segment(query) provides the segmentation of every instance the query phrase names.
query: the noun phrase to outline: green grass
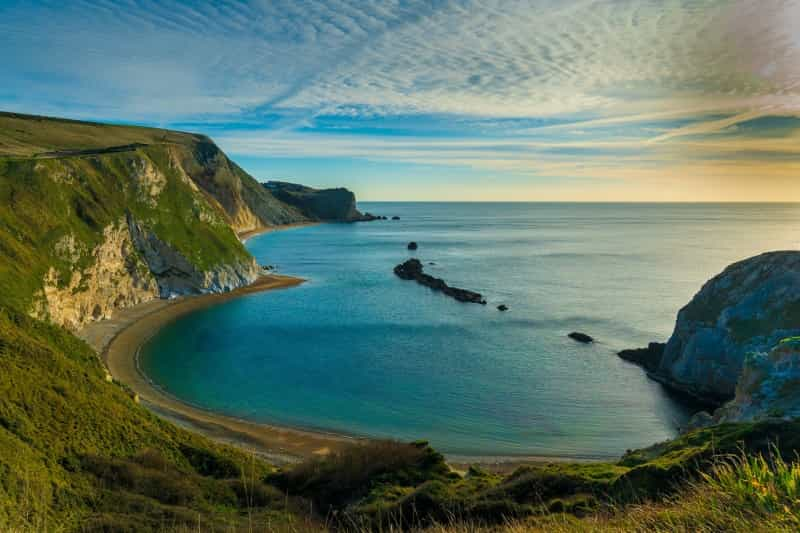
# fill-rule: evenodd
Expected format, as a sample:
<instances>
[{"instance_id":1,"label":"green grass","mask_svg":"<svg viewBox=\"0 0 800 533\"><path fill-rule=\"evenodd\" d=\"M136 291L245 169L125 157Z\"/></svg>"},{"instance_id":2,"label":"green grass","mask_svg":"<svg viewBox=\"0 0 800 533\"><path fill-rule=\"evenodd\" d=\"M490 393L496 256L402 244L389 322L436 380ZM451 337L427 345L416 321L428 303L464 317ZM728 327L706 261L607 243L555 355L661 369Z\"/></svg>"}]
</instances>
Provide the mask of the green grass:
<instances>
[{"instance_id":1,"label":"green grass","mask_svg":"<svg viewBox=\"0 0 800 533\"><path fill-rule=\"evenodd\" d=\"M98 149L133 144L153 144L160 143L185 144L202 137L192 134L152 128L103 124L54 118L0 112L0 157L28 157L53 151Z\"/></svg>"}]
</instances>

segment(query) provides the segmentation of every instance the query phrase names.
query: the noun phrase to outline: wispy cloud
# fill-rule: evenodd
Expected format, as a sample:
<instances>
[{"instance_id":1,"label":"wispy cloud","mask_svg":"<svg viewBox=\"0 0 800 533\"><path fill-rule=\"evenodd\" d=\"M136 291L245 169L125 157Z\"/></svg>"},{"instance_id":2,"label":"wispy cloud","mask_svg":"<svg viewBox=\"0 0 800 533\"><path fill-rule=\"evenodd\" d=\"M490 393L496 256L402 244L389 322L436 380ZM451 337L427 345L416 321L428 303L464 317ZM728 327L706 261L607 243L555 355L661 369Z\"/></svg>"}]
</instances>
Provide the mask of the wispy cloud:
<instances>
[{"instance_id":1,"label":"wispy cloud","mask_svg":"<svg viewBox=\"0 0 800 533\"><path fill-rule=\"evenodd\" d=\"M785 158L796 155L794 129L768 135L732 135L734 128L764 116L800 114L800 2L796 0L394 0L228 0L192 2L173 0L78 0L71 2L10 0L0 4L0 50L6 51L0 87L0 107L11 110L163 125L185 125L214 134L225 147L238 154L265 158L337 158L475 169L489 173L605 180L683 173L687 181L726 172L735 177L762 167L776 175L791 172ZM732 153L748 154L752 165L727 165Z\"/></svg>"}]
</instances>

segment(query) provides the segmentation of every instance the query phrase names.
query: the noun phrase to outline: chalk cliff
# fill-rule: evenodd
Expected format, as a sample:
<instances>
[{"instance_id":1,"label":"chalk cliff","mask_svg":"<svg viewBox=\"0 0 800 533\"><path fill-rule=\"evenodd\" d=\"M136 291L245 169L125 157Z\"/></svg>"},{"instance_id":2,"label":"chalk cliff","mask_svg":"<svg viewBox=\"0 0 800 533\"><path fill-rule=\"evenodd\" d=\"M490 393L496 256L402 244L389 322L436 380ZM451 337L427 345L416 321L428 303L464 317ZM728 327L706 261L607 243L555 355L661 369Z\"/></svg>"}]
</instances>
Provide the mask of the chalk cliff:
<instances>
[{"instance_id":1,"label":"chalk cliff","mask_svg":"<svg viewBox=\"0 0 800 533\"><path fill-rule=\"evenodd\" d=\"M153 299L177 295L227 291L253 282L259 274L259 267L241 243L237 233L278 225L330 219L357 220L354 195L343 189L327 192L296 186L308 202L286 202L231 161L207 136L159 129L108 125L0 112L0 291L14 307L76 330L89 321L109 318L115 310Z\"/></svg>"}]
</instances>

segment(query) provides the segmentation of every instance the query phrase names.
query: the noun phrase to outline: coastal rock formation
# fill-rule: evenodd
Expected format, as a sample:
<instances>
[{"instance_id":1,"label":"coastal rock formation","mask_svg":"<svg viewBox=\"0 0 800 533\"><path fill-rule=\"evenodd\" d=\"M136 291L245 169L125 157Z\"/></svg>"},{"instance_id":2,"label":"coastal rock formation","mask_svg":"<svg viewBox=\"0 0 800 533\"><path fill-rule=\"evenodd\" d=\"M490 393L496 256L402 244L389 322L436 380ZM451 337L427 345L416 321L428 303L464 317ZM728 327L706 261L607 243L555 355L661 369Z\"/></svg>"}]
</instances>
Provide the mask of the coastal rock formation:
<instances>
[{"instance_id":1,"label":"coastal rock formation","mask_svg":"<svg viewBox=\"0 0 800 533\"><path fill-rule=\"evenodd\" d=\"M594 339L590 336L584 333L578 332L573 332L569 334L568 333L568 337L578 342L586 344L593 343Z\"/></svg>"},{"instance_id":2,"label":"coastal rock formation","mask_svg":"<svg viewBox=\"0 0 800 533\"><path fill-rule=\"evenodd\" d=\"M800 417L800 337L793 337L782 340L768 352L751 352L746 356L742 372L737 385L734 399L714 413L711 423L755 421L766 418L793 418Z\"/></svg>"},{"instance_id":3,"label":"coastal rock formation","mask_svg":"<svg viewBox=\"0 0 800 533\"><path fill-rule=\"evenodd\" d=\"M413 280L422 285L429 287L435 291L439 291L461 302L474 303L485 305L486 301L480 293L458 288L448 286L444 280L429 275L424 273L422 263L417 259L410 259L405 262L395 267L393 272L400 278L406 280Z\"/></svg>"},{"instance_id":4,"label":"coastal rock formation","mask_svg":"<svg viewBox=\"0 0 800 533\"><path fill-rule=\"evenodd\" d=\"M767 417L800 415L800 252L787 251L767 253L734 264L706 283L689 304L680 311L674 331L667 344L651 343L648 348L622 351L619 356L644 367L652 378L677 391L716 409L713 414L699 413L688 424L689 429L722 422L751 421Z\"/></svg>"},{"instance_id":5,"label":"coastal rock formation","mask_svg":"<svg viewBox=\"0 0 800 533\"><path fill-rule=\"evenodd\" d=\"M234 259L205 270L199 268L180 253L162 240L154 233L133 220L129 220L129 226L132 239L148 268L157 281L160 297L167 298L181 295L226 292L249 284L256 280L260 273L260 268L252 257Z\"/></svg>"},{"instance_id":6,"label":"coastal rock formation","mask_svg":"<svg viewBox=\"0 0 800 533\"><path fill-rule=\"evenodd\" d=\"M418 249L418 244L415 242L413 241L408 243L407 248L408 250L413 251Z\"/></svg>"},{"instance_id":7,"label":"coastal rock formation","mask_svg":"<svg viewBox=\"0 0 800 533\"><path fill-rule=\"evenodd\" d=\"M630 362L641 366L649 372L654 372L658 369L666 347L666 343L650 342L647 348L629 349L618 352L618 356L623 359Z\"/></svg>"},{"instance_id":8,"label":"coastal rock formation","mask_svg":"<svg viewBox=\"0 0 800 533\"><path fill-rule=\"evenodd\" d=\"M784 338L800 335L800 252L787 251L763 254L732 265L705 284L689 304L680 311L674 331L666 346L662 357L652 375L669 386L703 399L716 401L722 403L733 398L747 355L751 353L768 353Z\"/></svg>"},{"instance_id":9,"label":"coastal rock formation","mask_svg":"<svg viewBox=\"0 0 800 533\"><path fill-rule=\"evenodd\" d=\"M308 219L318 221L331 221L346 222L380 220L385 220L385 217L373 215L369 213L363 214L357 210L355 195L350 191L344 188L326 189L321 190L296 184L278 181L268 181L264 186L272 195L283 202L296 208Z\"/></svg>"},{"instance_id":10,"label":"coastal rock formation","mask_svg":"<svg viewBox=\"0 0 800 533\"><path fill-rule=\"evenodd\" d=\"M125 219L104 228L102 242L91 251L92 262L83 270L58 270L52 266L48 269L43 281L43 287L32 313L39 318L48 318L52 321L73 330L90 321L110 318L114 310L131 306L151 300L159 296L158 286L154 277L135 249ZM81 255L73 235L61 239L57 248L63 260L73 266Z\"/></svg>"}]
</instances>

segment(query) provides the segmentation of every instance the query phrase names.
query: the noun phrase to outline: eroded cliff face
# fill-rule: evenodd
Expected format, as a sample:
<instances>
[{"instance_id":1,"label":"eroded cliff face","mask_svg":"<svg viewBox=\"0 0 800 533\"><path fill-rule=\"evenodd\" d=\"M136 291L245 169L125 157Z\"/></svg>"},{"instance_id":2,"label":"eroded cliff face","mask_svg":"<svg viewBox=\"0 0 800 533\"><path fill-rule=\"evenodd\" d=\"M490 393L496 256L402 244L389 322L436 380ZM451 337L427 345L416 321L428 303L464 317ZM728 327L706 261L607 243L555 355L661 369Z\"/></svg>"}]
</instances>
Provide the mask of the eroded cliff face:
<instances>
[{"instance_id":1,"label":"eroded cliff face","mask_svg":"<svg viewBox=\"0 0 800 533\"><path fill-rule=\"evenodd\" d=\"M788 251L768 253L734 264L708 282L687 306L680 311L674 331L666 347L661 361L653 375L673 387L699 397L724 403L734 397L746 356L751 353L767 353L784 338L800 335L800 252Z\"/></svg>"},{"instance_id":2,"label":"eroded cliff face","mask_svg":"<svg viewBox=\"0 0 800 533\"><path fill-rule=\"evenodd\" d=\"M232 260L207 270L200 269L167 243L162 240L154 233L129 217L128 226L132 240L148 269L157 282L160 297L167 298L183 295L225 292L250 284L258 277L260 269L252 257Z\"/></svg>"},{"instance_id":3,"label":"eroded cliff face","mask_svg":"<svg viewBox=\"0 0 800 533\"><path fill-rule=\"evenodd\" d=\"M800 337L784 339L768 352L754 352L747 355L737 387L734 400L715 412L713 418L713 423L754 421L766 418L795 418L800 416Z\"/></svg>"},{"instance_id":4,"label":"eroded cliff face","mask_svg":"<svg viewBox=\"0 0 800 533\"><path fill-rule=\"evenodd\" d=\"M43 286L33 305L32 315L43 318L76 331L89 322L111 318L116 311L158 298L169 298L185 295L226 292L249 284L257 279L260 269L253 258L239 259L205 270L199 268L180 253L130 216L104 228L102 242L88 254L88 261L79 244L72 235L62 238L56 250L70 266L63 275L52 265L42 279Z\"/></svg>"},{"instance_id":5,"label":"eroded cliff face","mask_svg":"<svg viewBox=\"0 0 800 533\"><path fill-rule=\"evenodd\" d=\"M213 198L227 217L230 224L236 232L246 232L270 226L303 222L309 219L293 206L277 199L259 183L234 163L208 138L201 136L194 136L192 143L175 149L175 159L184 174L201 189Z\"/></svg>"},{"instance_id":6,"label":"eroded cliff face","mask_svg":"<svg viewBox=\"0 0 800 533\"><path fill-rule=\"evenodd\" d=\"M51 266L43 278L43 287L34 305L33 314L39 318L47 318L74 331L89 321L111 318L115 310L132 306L159 297L159 290L155 278L141 258L132 241L126 220L122 219L104 229L102 242L90 252L90 264L84 268L78 268L78 263L83 254L74 236L68 235L60 240L56 250L62 259L76 268L64 276Z\"/></svg>"}]
</instances>

